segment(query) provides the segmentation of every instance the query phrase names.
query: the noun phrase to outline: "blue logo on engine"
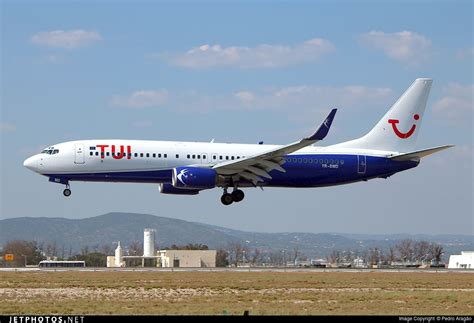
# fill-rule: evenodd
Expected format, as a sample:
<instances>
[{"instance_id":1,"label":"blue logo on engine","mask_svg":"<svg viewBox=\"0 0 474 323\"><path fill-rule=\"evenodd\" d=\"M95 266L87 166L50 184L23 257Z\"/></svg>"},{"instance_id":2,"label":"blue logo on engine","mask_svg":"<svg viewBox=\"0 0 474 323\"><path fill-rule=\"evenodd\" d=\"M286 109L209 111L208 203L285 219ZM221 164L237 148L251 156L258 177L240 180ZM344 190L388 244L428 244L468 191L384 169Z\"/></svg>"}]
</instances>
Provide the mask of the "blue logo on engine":
<instances>
[{"instance_id":1,"label":"blue logo on engine","mask_svg":"<svg viewBox=\"0 0 474 323\"><path fill-rule=\"evenodd\" d=\"M178 175L177 174L177 179L184 185L188 185L185 182L185 181L188 177L189 170L187 169L182 169Z\"/></svg>"}]
</instances>

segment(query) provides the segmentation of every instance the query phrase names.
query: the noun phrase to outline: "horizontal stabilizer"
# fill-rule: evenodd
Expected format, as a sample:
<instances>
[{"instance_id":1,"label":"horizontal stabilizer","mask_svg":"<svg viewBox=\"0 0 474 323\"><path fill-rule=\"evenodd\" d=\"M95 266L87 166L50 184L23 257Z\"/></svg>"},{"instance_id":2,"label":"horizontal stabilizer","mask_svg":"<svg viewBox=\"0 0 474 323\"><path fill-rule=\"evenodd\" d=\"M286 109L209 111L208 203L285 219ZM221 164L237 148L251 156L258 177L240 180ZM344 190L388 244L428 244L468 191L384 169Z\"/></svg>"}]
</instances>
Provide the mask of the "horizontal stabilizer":
<instances>
[{"instance_id":1,"label":"horizontal stabilizer","mask_svg":"<svg viewBox=\"0 0 474 323\"><path fill-rule=\"evenodd\" d=\"M416 159L418 159L449 148L454 147L454 145L445 145L447 146L442 146L418 151L407 153L402 154L390 157L390 159L397 161L406 161Z\"/></svg>"}]
</instances>

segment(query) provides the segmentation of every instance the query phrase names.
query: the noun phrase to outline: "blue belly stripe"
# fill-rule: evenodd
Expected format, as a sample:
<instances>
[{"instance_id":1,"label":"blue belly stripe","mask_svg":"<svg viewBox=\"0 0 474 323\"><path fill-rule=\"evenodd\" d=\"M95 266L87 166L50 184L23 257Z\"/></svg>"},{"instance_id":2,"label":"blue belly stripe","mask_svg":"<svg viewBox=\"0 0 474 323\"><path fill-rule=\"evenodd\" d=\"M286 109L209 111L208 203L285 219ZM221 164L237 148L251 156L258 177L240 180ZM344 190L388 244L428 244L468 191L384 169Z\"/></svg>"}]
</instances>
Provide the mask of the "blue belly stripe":
<instances>
[{"instance_id":1,"label":"blue belly stripe","mask_svg":"<svg viewBox=\"0 0 474 323\"><path fill-rule=\"evenodd\" d=\"M419 161L394 161L389 158L368 156L359 159L357 155L342 155L334 154L326 155L302 154L286 156L285 163L281 166L287 171L284 173L274 170L269 173L273 179L264 179L262 185L280 187L314 187L343 184L380 177L386 177L398 172L418 166ZM149 183L171 183L172 169L162 169L162 170L128 171L63 174L43 174L49 177L51 181L61 183L69 181L122 182ZM361 161L365 161L365 166L361 165ZM362 174L360 170L366 170Z\"/></svg>"}]
</instances>

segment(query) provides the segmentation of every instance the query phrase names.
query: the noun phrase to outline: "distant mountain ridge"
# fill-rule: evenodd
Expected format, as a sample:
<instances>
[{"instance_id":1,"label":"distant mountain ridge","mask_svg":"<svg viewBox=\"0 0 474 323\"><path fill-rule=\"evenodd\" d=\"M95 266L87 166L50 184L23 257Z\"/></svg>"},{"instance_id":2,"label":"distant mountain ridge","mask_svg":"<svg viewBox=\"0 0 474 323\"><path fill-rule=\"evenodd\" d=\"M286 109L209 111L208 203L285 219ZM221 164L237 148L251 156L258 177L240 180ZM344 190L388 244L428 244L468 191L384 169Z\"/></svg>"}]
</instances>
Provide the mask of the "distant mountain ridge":
<instances>
[{"instance_id":1,"label":"distant mountain ridge","mask_svg":"<svg viewBox=\"0 0 474 323\"><path fill-rule=\"evenodd\" d=\"M265 233L240 231L217 226L146 214L122 213L110 213L102 215L81 219L52 218L42 217L30 217L12 218L0 220L0 247L10 240L34 240L40 243L55 243L59 248L63 247L77 253L86 246L93 249L106 245L113 246L117 241L121 241L121 245L126 247L134 241L143 242L143 228L151 228L156 230L156 242L159 247L196 243L208 245L210 249L225 248L231 243L239 243L251 249L257 248L264 252L271 252L283 250L291 252L296 248L307 257L325 257L334 250L357 250L361 251L376 247L383 249L387 249L403 239L424 240L444 245L445 256L465 250L474 250L473 237L464 235L409 235L405 234L391 235L371 235L328 233Z\"/></svg>"}]
</instances>

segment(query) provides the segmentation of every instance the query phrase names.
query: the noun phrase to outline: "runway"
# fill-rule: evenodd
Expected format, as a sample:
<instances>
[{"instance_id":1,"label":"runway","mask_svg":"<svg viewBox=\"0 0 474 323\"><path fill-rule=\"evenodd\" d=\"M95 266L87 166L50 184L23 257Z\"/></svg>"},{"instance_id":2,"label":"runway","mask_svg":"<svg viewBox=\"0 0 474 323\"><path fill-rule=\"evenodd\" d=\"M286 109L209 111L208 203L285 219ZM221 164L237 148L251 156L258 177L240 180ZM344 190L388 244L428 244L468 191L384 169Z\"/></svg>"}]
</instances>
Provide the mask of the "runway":
<instances>
[{"instance_id":1,"label":"runway","mask_svg":"<svg viewBox=\"0 0 474 323\"><path fill-rule=\"evenodd\" d=\"M474 274L474 270L464 269L432 268L334 268L280 267L237 267L195 268L164 268L144 267L114 268L96 267L74 268L53 268L23 267L21 268L0 268L0 272L204 272L234 272L238 273L249 272L260 272L311 273L322 273L326 272L331 273L366 273L370 272L391 273L418 273L422 272L427 273L446 273L453 272L457 273Z\"/></svg>"}]
</instances>

